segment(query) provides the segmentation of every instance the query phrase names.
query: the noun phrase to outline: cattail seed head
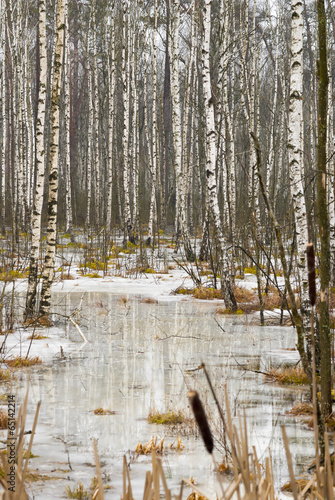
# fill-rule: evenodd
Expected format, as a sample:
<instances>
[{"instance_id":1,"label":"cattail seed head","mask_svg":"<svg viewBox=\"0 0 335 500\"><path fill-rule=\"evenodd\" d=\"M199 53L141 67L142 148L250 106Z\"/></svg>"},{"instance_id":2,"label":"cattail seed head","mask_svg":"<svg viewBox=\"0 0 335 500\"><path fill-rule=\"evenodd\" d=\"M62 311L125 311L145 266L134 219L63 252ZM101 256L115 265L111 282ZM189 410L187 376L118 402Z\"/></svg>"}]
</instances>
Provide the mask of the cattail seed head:
<instances>
[{"instance_id":1,"label":"cattail seed head","mask_svg":"<svg viewBox=\"0 0 335 500\"><path fill-rule=\"evenodd\" d=\"M211 433L206 415L202 404L198 394L196 391L189 391L188 396L196 421L203 439L206 448L209 453L212 454L214 446L213 438Z\"/></svg>"},{"instance_id":2,"label":"cattail seed head","mask_svg":"<svg viewBox=\"0 0 335 500\"><path fill-rule=\"evenodd\" d=\"M307 259L308 274L309 288L309 292L310 302L312 306L314 306L316 302L316 282L315 263L315 259L314 248L313 243L308 243L306 247Z\"/></svg>"}]
</instances>

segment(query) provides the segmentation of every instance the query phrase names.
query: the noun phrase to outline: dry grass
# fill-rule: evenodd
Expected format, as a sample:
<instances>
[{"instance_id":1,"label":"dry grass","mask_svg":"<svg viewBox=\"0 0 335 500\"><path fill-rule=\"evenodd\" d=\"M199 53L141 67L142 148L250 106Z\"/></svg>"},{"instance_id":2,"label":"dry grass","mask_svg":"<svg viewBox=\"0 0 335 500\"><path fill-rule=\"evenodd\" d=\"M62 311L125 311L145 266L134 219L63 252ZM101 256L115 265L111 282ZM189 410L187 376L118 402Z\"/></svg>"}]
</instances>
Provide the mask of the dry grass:
<instances>
[{"instance_id":1,"label":"dry grass","mask_svg":"<svg viewBox=\"0 0 335 500\"><path fill-rule=\"evenodd\" d=\"M213 288L200 287L193 290L193 296L197 299L205 300L222 299L222 294L221 290Z\"/></svg>"},{"instance_id":2,"label":"dry grass","mask_svg":"<svg viewBox=\"0 0 335 500\"><path fill-rule=\"evenodd\" d=\"M153 436L148 442L144 444L138 443L135 452L139 455L149 455L153 453L158 454L163 454L167 450L182 451L184 448L184 446L179 435L177 438L177 441L172 442L171 444L166 447L164 444L165 440L165 436L161 439L157 436Z\"/></svg>"},{"instance_id":3,"label":"dry grass","mask_svg":"<svg viewBox=\"0 0 335 500\"><path fill-rule=\"evenodd\" d=\"M17 356L15 357L9 358L5 360L6 365L7 365L13 368L29 367L37 364L41 364L43 362L42 361L38 356L30 358L20 357L22 356Z\"/></svg>"},{"instance_id":4,"label":"dry grass","mask_svg":"<svg viewBox=\"0 0 335 500\"><path fill-rule=\"evenodd\" d=\"M6 369L0 368L0 382L2 382L10 380L12 376L10 371Z\"/></svg>"},{"instance_id":5,"label":"dry grass","mask_svg":"<svg viewBox=\"0 0 335 500\"><path fill-rule=\"evenodd\" d=\"M41 317L33 318L29 318L25 321L24 325L27 326L37 326L50 327L52 323L49 318L48 316L39 316Z\"/></svg>"},{"instance_id":6,"label":"dry grass","mask_svg":"<svg viewBox=\"0 0 335 500\"><path fill-rule=\"evenodd\" d=\"M151 410L147 418L147 421L152 424L169 425L183 424L190 420L190 419L186 417L180 410L177 412L170 410L162 413L156 410Z\"/></svg>"},{"instance_id":7,"label":"dry grass","mask_svg":"<svg viewBox=\"0 0 335 500\"><path fill-rule=\"evenodd\" d=\"M104 409L101 407L100 407L96 409L92 412L96 415L115 415L116 413L117 412L108 409Z\"/></svg>"},{"instance_id":8,"label":"dry grass","mask_svg":"<svg viewBox=\"0 0 335 500\"><path fill-rule=\"evenodd\" d=\"M3 411L1 411L0 414L0 429L7 429L8 427L8 416L7 412Z\"/></svg>"},{"instance_id":9,"label":"dry grass","mask_svg":"<svg viewBox=\"0 0 335 500\"><path fill-rule=\"evenodd\" d=\"M251 302L256 298L256 294L254 290L250 290L242 287L235 286L233 291L237 302L240 303L246 303Z\"/></svg>"},{"instance_id":10,"label":"dry grass","mask_svg":"<svg viewBox=\"0 0 335 500\"><path fill-rule=\"evenodd\" d=\"M82 482L81 481L77 483L77 484L72 490L68 485L66 489L67 498L72 499L88 500L92 498L91 494L89 492L84 486Z\"/></svg>"},{"instance_id":11,"label":"dry grass","mask_svg":"<svg viewBox=\"0 0 335 500\"><path fill-rule=\"evenodd\" d=\"M49 338L49 337L39 334L35 334L37 333L30 335L28 338L28 340L40 340Z\"/></svg>"},{"instance_id":12,"label":"dry grass","mask_svg":"<svg viewBox=\"0 0 335 500\"><path fill-rule=\"evenodd\" d=\"M309 482L309 480L307 479L297 479L295 480L298 490L302 491L307 485ZM286 492L292 492L292 486L290 481L289 481L282 486L281 491ZM310 491L310 490L311 489L307 490Z\"/></svg>"},{"instance_id":13,"label":"dry grass","mask_svg":"<svg viewBox=\"0 0 335 500\"><path fill-rule=\"evenodd\" d=\"M62 280L75 280L75 278L72 274L66 273L61 273L60 278Z\"/></svg>"},{"instance_id":14,"label":"dry grass","mask_svg":"<svg viewBox=\"0 0 335 500\"><path fill-rule=\"evenodd\" d=\"M158 302L157 300L151 297L147 297L145 298L140 300L141 303L152 304L157 304Z\"/></svg>"},{"instance_id":15,"label":"dry grass","mask_svg":"<svg viewBox=\"0 0 335 500\"><path fill-rule=\"evenodd\" d=\"M125 296L121 296L118 300L118 304L122 305L126 305L128 302L128 298Z\"/></svg>"},{"instance_id":16,"label":"dry grass","mask_svg":"<svg viewBox=\"0 0 335 500\"><path fill-rule=\"evenodd\" d=\"M311 404L302 402L300 401L289 411L285 414L295 416L300 416L313 415L313 407Z\"/></svg>"},{"instance_id":17,"label":"dry grass","mask_svg":"<svg viewBox=\"0 0 335 500\"><path fill-rule=\"evenodd\" d=\"M266 373L266 377L272 379L278 383L284 385L304 385L309 383L308 378L303 369L298 366L283 369L282 368L272 369Z\"/></svg>"}]
</instances>

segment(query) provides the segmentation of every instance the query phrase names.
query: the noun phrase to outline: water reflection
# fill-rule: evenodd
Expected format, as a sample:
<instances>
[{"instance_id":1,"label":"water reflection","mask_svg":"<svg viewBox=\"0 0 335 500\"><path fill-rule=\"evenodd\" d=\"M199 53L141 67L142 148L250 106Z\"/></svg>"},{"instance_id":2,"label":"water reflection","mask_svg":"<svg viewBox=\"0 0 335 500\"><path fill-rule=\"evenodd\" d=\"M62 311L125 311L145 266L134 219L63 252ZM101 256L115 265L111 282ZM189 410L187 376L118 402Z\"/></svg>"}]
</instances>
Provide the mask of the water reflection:
<instances>
[{"instance_id":1,"label":"water reflection","mask_svg":"<svg viewBox=\"0 0 335 500\"><path fill-rule=\"evenodd\" d=\"M153 434L163 435L166 430L149 424L145 421L150 409L187 409L187 388L196 388L215 415L215 411L202 371L191 371L204 360L220 399L223 400L223 389L226 382L235 417L244 407L247 415L250 442L261 458L266 456L270 446L278 485L284 484L288 476L280 424L286 424L294 461L299 466L312 451L312 433L284 415L292 407L293 401L304 396L301 390L290 391L265 382L263 375L244 370L241 365L263 370L271 364L285 362L293 355L282 350L295 346L295 329L287 327L259 327L249 325L246 317L228 317L215 315L215 304L190 301L170 300L156 304L142 303L139 297L130 296L121 298L107 293L88 293L84 296L81 325L90 343L63 359L59 357L40 371L32 373L32 391L35 401L42 399L39 426L35 442L35 451L46 464L53 454L53 443L47 448L39 445L39 436L47 431L63 448L63 456L67 447L77 475L84 475L89 483L94 472L86 470L84 464L93 461L91 438L98 438L100 457L112 475L111 483L115 486L121 482L121 458L123 454L135 449L138 442L147 442ZM215 477L211 470L211 461L207 456L200 441L192 437L185 437L185 452L179 455L170 453L164 460L165 468L172 484L178 485L182 476L196 478L199 486L210 492L215 486ZM81 293L62 294L54 293L55 310L69 315L80 302ZM142 492L145 468L142 459L132 465L132 473L135 477L135 488ZM100 407L116 410L116 415L100 417L94 415L93 410ZM70 339L78 342L78 334L72 326L67 325L65 334ZM120 490L116 488L106 494L106 498L120 498Z\"/></svg>"}]
</instances>

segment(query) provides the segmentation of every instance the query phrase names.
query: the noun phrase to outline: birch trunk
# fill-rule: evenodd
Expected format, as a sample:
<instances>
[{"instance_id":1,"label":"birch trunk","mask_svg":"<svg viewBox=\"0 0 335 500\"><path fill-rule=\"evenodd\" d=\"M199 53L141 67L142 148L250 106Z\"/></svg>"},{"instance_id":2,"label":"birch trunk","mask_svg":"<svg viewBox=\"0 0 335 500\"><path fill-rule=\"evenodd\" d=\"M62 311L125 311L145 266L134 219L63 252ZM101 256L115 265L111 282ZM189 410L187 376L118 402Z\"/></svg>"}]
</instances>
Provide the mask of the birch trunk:
<instances>
[{"instance_id":1,"label":"birch trunk","mask_svg":"<svg viewBox=\"0 0 335 500\"><path fill-rule=\"evenodd\" d=\"M39 7L39 86L37 104L36 137L36 152L35 161L36 181L31 222L31 241L29 271L25 316L27 318L34 315L36 306L36 292L38 280L38 269L39 251L41 235L41 220L43 200L45 173L45 124L46 102L47 68L46 24L46 7L45 0L39 0Z\"/></svg>"},{"instance_id":2,"label":"birch trunk","mask_svg":"<svg viewBox=\"0 0 335 500\"><path fill-rule=\"evenodd\" d=\"M205 0L204 4L203 19L204 29L202 51L202 67L203 87L205 107L207 150L206 157L206 171L208 198L209 209L213 218L216 242L217 243L222 294L226 307L230 310L235 311L237 307L229 276L229 264L226 240L222 230L222 225L220 219L217 190L215 169L216 163L216 136L213 99L211 88L210 67L210 53L211 11L211 6L212 0Z\"/></svg>"},{"instance_id":3,"label":"birch trunk","mask_svg":"<svg viewBox=\"0 0 335 500\"><path fill-rule=\"evenodd\" d=\"M56 245L58 188L59 135L59 102L61 86L64 39L65 18L64 17L64 5L67 0L58 0L56 30L56 39L52 96L50 150L49 167L49 184L48 217L47 239L41 296L39 312L40 316L49 316L51 293L51 287L53 280Z\"/></svg>"},{"instance_id":4,"label":"birch trunk","mask_svg":"<svg viewBox=\"0 0 335 500\"><path fill-rule=\"evenodd\" d=\"M71 186L71 168L70 145L70 63L69 32L68 7L67 2L65 2L65 18L64 51L64 112L65 142L65 166L64 170L65 176L65 194L66 216L66 233L71 234L71 241L73 238L72 205Z\"/></svg>"},{"instance_id":5,"label":"birch trunk","mask_svg":"<svg viewBox=\"0 0 335 500\"><path fill-rule=\"evenodd\" d=\"M87 76L88 84L88 122L87 145L87 166L86 170L87 174L87 200L86 223L86 227L88 234L90 234L92 222L91 217L92 184L92 137L94 114L93 115L92 92L92 80L90 60L89 41L89 33L87 36Z\"/></svg>"},{"instance_id":6,"label":"birch trunk","mask_svg":"<svg viewBox=\"0 0 335 500\"><path fill-rule=\"evenodd\" d=\"M154 229L154 225L157 212L156 199L157 163L157 71L156 42L157 20L157 0L155 0L154 7L154 28L152 38L152 115L152 151L151 174L151 186L150 209L149 218L148 237L146 243L148 246L154 243L153 235ZM148 143L148 149L150 146Z\"/></svg>"},{"instance_id":7,"label":"birch trunk","mask_svg":"<svg viewBox=\"0 0 335 500\"><path fill-rule=\"evenodd\" d=\"M182 166L182 140L181 121L180 98L179 65L179 57L180 59L179 49L180 1L174 0L174 14L172 24L172 61L171 84L172 108L172 121L174 152L174 159L176 186L176 227L175 229L178 240L178 234L181 234L183 241L186 258L191 261L194 260L194 253L191 247L186 220L186 213L185 198L183 186L184 184Z\"/></svg>"},{"instance_id":8,"label":"birch trunk","mask_svg":"<svg viewBox=\"0 0 335 500\"><path fill-rule=\"evenodd\" d=\"M304 174L302 148L302 122L303 104L302 100L303 92L303 20L302 13L303 5L301 0L292 0L291 66L290 75L290 92L289 113L288 136L288 153L290 177L291 193L294 211L296 235L297 249L298 273L300 285L301 305L300 307L306 336L308 356L311 356L310 324L310 306L308 288L308 278L306 256L305 250L308 239L308 233L306 207L304 189L302 177Z\"/></svg>"},{"instance_id":9,"label":"birch trunk","mask_svg":"<svg viewBox=\"0 0 335 500\"><path fill-rule=\"evenodd\" d=\"M132 243L135 244L131 211L129 186L130 174L128 149L129 145L129 110L130 106L129 99L129 49L128 44L129 40L127 36L127 21L129 18L128 13L129 5L127 0L123 0L123 26L122 49L122 73L123 95L123 107L124 111L123 116L123 135L122 139L123 161L123 176L124 198L124 245L126 245L127 239Z\"/></svg>"},{"instance_id":10,"label":"birch trunk","mask_svg":"<svg viewBox=\"0 0 335 500\"><path fill-rule=\"evenodd\" d=\"M6 154L7 132L6 105L6 30L6 4L5 0L2 0L1 9L1 41L2 63L1 88L1 103L2 125L1 161L1 231L4 236L5 233L6 200Z\"/></svg>"},{"instance_id":11,"label":"birch trunk","mask_svg":"<svg viewBox=\"0 0 335 500\"><path fill-rule=\"evenodd\" d=\"M108 118L108 153L107 188L107 200L106 223L106 228L108 234L111 230L112 206L112 194L113 172L113 144L115 116L115 105L114 101L116 77L115 56L115 34L114 11L114 0L111 7L110 41L110 57L108 57L108 79L109 85Z\"/></svg>"}]
</instances>

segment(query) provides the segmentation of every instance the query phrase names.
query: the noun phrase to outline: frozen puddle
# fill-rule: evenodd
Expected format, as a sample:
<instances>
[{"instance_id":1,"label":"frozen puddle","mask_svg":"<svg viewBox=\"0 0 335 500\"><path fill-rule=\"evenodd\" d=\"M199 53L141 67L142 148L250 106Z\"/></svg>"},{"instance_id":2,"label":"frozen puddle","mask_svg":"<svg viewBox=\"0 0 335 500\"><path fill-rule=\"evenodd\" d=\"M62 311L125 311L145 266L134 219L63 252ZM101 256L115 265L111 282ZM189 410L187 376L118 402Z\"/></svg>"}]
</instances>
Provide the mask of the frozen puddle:
<instances>
[{"instance_id":1,"label":"frozen puddle","mask_svg":"<svg viewBox=\"0 0 335 500\"><path fill-rule=\"evenodd\" d=\"M191 371L204 360L219 397L223 401L223 384L227 383L231 404L235 415L245 407L251 445L255 446L259 457L265 459L270 445L278 489L288 478L288 474L280 424L285 423L296 470L301 472L313 453L313 433L284 414L295 401L304 397L303 391L285 389L265 382L262 375L243 369L248 368L261 370L275 364L290 362L298 355L284 349L294 348L296 335L292 327L259 327L248 324L248 317L228 317L214 314L218 302L204 302L167 297L159 300L157 304L143 303L139 294L121 296L105 291L103 286L101 291L86 292L79 324L90 343L84 344L72 324L64 327L64 320L56 316L56 325L43 333L51 338L34 341L31 353L40 355L45 361L41 367L32 368L27 430L31 428L37 401L42 400L38 425L32 450L37 457L30 460L31 469L60 479L29 484L31 497L43 499L66 498L65 486L73 488L79 479L88 488L95 474L92 438L98 439L99 455L106 481L112 488L104 492L107 499L119 499L122 494L122 458L125 453L130 464L134 497L142 497L146 470L151 468L151 457L135 457L133 453L138 442L145 443L154 435L166 436L167 445L175 439L166 427L148 424L146 420L150 409L188 411L187 391L195 388L214 414L215 410L202 371ZM169 486L177 492L182 477L194 479L199 489L214 498L217 486L211 459L206 453L201 440L193 436L181 436L185 448L183 452L170 451L163 455L163 463ZM53 292L54 310L64 315L69 314L78 306L82 293ZM16 353L27 345L26 338L32 331L9 337L8 349ZM27 372L19 371L16 386L17 402L22 402L26 390ZM93 410L100 407L114 411L115 415L95 416ZM220 460L218 450L215 457Z\"/></svg>"}]
</instances>

